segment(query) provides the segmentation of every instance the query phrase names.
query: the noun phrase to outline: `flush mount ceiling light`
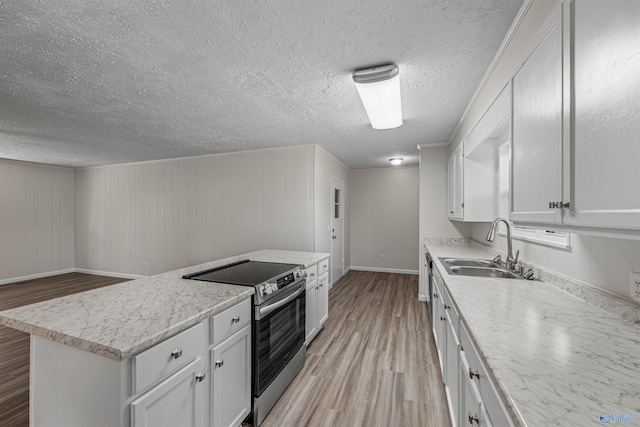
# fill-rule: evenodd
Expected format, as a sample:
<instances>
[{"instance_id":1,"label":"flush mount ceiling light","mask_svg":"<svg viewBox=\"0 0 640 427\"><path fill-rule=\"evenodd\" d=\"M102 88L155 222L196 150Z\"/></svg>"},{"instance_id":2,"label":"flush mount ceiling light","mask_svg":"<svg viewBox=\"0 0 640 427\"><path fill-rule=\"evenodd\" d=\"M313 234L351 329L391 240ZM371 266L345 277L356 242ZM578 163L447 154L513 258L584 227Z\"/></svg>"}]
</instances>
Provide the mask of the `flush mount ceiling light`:
<instances>
[{"instance_id":1,"label":"flush mount ceiling light","mask_svg":"<svg viewBox=\"0 0 640 427\"><path fill-rule=\"evenodd\" d=\"M378 130L391 129L401 126L403 122L402 115L399 73L399 67L395 64L389 64L366 69L357 70L353 72L352 77L373 128Z\"/></svg>"},{"instance_id":2,"label":"flush mount ceiling light","mask_svg":"<svg viewBox=\"0 0 640 427\"><path fill-rule=\"evenodd\" d=\"M401 164L403 160L403 158L390 158L389 160L392 165L396 166Z\"/></svg>"}]
</instances>

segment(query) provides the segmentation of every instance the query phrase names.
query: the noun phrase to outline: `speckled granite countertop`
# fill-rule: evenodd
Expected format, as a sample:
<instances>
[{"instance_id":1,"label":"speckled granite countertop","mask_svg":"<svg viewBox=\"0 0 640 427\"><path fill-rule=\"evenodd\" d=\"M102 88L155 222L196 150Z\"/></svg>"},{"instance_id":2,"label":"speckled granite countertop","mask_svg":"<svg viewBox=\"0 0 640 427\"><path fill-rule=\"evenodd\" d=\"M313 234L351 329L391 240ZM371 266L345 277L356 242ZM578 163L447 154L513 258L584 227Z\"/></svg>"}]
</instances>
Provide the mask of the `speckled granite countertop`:
<instances>
[{"instance_id":1,"label":"speckled granite countertop","mask_svg":"<svg viewBox=\"0 0 640 427\"><path fill-rule=\"evenodd\" d=\"M263 250L177 270L34 304L0 312L0 324L116 360L125 359L222 311L253 295L254 289L250 287L213 283L181 279L184 275L245 259L259 261L301 264L308 266L327 258L329 254L272 250Z\"/></svg>"},{"instance_id":2,"label":"speckled granite countertop","mask_svg":"<svg viewBox=\"0 0 640 427\"><path fill-rule=\"evenodd\" d=\"M559 285L538 281L486 278L449 275L437 257L479 258L491 259L496 253L477 244L462 244L454 239L425 239L425 244L434 259L434 264L447 286L464 323L472 336L516 424L530 427L551 425L574 426L601 425L600 415L606 413L615 415L628 414L629 425L640 425L640 327L562 290Z\"/></svg>"}]
</instances>

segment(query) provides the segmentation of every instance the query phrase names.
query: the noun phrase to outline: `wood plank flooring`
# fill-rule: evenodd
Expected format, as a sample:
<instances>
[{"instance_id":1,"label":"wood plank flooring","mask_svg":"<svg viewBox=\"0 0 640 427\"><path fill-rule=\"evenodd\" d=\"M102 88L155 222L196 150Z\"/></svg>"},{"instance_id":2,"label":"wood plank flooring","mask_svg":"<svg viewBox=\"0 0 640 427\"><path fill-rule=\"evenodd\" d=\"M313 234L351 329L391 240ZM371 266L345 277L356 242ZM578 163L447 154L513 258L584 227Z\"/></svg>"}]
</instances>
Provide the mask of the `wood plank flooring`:
<instances>
[{"instance_id":1,"label":"wood plank flooring","mask_svg":"<svg viewBox=\"0 0 640 427\"><path fill-rule=\"evenodd\" d=\"M262 427L370 426L391 427L397 426L448 427L450 423L445 395L432 336L426 303L418 301L418 276L408 275L351 271L333 286L330 295L330 315L323 329L308 348L306 364L263 423Z\"/></svg>"},{"instance_id":2,"label":"wood plank flooring","mask_svg":"<svg viewBox=\"0 0 640 427\"><path fill-rule=\"evenodd\" d=\"M30 348L29 335L0 325L0 426L7 427L25 427L29 425L29 354ZM33 303L122 282L128 279L98 276L79 273L69 273L30 281L4 285L0 286L0 311Z\"/></svg>"}]
</instances>

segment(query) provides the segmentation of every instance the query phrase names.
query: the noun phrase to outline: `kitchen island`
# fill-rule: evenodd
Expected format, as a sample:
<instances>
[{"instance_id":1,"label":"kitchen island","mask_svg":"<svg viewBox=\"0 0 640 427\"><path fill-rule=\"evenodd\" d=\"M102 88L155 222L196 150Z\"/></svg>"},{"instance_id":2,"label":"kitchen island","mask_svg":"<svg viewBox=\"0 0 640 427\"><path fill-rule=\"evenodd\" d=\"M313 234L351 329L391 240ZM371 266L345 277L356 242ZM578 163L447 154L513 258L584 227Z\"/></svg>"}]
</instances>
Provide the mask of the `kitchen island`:
<instances>
[{"instance_id":1,"label":"kitchen island","mask_svg":"<svg viewBox=\"0 0 640 427\"><path fill-rule=\"evenodd\" d=\"M155 403L154 399L143 399L151 393L159 396L165 391L183 387L183 397L190 399L189 412L184 419L186 425L205 425L211 414L207 403L210 399L209 377L211 352L228 341L213 341L213 329L222 322L233 318L224 338L238 344L240 358L250 359L250 300L255 288L182 279L184 275L246 259L311 265L327 258L328 254L288 251L262 250L177 270L52 300L0 312L0 324L31 334L31 365L30 418L33 425L124 426L150 424L152 420L137 420L132 407ZM167 414L175 410L167 405ZM250 379L250 371L243 376Z\"/></svg>"},{"instance_id":2,"label":"kitchen island","mask_svg":"<svg viewBox=\"0 0 640 427\"><path fill-rule=\"evenodd\" d=\"M477 384L470 387L483 391L482 369L472 368L472 351L476 351L480 358L477 364L485 368L509 422L517 426L576 425L598 425L616 421L640 424L640 329L635 317L638 307L615 297L583 285L573 284L574 296L562 289L570 279L534 268L544 280L524 280L474 277L448 274L439 257L492 259L498 252L471 241L459 239L425 239L426 250L431 254L436 274L444 283L444 297L450 297L460 322L450 329L458 332L460 350L458 354L446 354L446 363L457 364L460 375L457 379L463 388L458 396L463 396L465 382ZM609 312L576 296L599 292L600 300L611 299L601 303ZM463 418L483 418L460 410L457 415ZM442 316L443 321L456 318L448 314L453 310L445 305L447 314ZM494 426L503 426L489 413ZM479 409L491 406L492 402L488 402ZM457 403L464 404L463 397Z\"/></svg>"}]
</instances>

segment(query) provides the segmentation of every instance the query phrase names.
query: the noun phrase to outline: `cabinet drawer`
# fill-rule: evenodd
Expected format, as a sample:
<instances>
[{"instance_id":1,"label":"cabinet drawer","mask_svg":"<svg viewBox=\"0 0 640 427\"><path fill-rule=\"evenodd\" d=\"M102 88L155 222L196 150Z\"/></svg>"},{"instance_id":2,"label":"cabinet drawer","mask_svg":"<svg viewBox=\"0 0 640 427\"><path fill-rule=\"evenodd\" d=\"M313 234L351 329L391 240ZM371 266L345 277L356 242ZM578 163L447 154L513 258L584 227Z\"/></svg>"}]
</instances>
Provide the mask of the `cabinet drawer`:
<instances>
[{"instance_id":1,"label":"cabinet drawer","mask_svg":"<svg viewBox=\"0 0 640 427\"><path fill-rule=\"evenodd\" d=\"M459 315L455 306L453 303L446 286L443 286L442 289L444 308L448 314L454 330L459 336Z\"/></svg>"},{"instance_id":2,"label":"cabinet drawer","mask_svg":"<svg viewBox=\"0 0 640 427\"><path fill-rule=\"evenodd\" d=\"M217 344L229 336L241 329L246 325L250 323L251 317L251 297L222 312L217 314L211 318L211 338L212 344Z\"/></svg>"},{"instance_id":3,"label":"cabinet drawer","mask_svg":"<svg viewBox=\"0 0 640 427\"><path fill-rule=\"evenodd\" d=\"M468 378L473 373L473 381L477 386L484 406L492 424L500 426L511 426L512 424L499 398L492 381L488 375L488 372L482 361L479 353L472 342L464 323L461 323L460 330L460 338L463 351L469 366L469 370L466 374Z\"/></svg>"},{"instance_id":4,"label":"cabinet drawer","mask_svg":"<svg viewBox=\"0 0 640 427\"><path fill-rule=\"evenodd\" d=\"M133 386L134 394L157 382L167 377L174 372L186 365L203 352L204 327L202 324L198 324L156 345L133 357L132 361L133 377Z\"/></svg>"},{"instance_id":5,"label":"cabinet drawer","mask_svg":"<svg viewBox=\"0 0 640 427\"><path fill-rule=\"evenodd\" d=\"M327 257L327 259L320 261L320 263L318 265L318 276L323 276L323 275L328 273L329 269L329 260Z\"/></svg>"},{"instance_id":6,"label":"cabinet drawer","mask_svg":"<svg viewBox=\"0 0 640 427\"><path fill-rule=\"evenodd\" d=\"M316 280L318 276L318 263L306 268L307 278L307 283L310 283Z\"/></svg>"}]
</instances>

